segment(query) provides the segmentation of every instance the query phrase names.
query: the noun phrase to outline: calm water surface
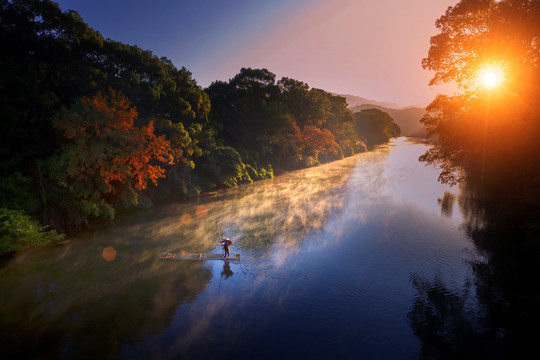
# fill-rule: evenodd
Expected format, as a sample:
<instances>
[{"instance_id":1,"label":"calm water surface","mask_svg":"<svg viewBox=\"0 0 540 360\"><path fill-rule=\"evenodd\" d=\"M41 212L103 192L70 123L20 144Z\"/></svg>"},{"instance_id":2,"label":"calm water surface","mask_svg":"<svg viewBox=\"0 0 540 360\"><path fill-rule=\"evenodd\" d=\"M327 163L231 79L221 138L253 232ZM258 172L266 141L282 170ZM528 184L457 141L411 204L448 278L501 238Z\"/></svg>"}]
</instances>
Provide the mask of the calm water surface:
<instances>
[{"instance_id":1,"label":"calm water surface","mask_svg":"<svg viewBox=\"0 0 540 360\"><path fill-rule=\"evenodd\" d=\"M357 359L418 359L421 345L408 320L417 292L411 281L413 276L441 280L453 291L470 290L473 275L468 261L482 259L460 227L462 219L455 201L460 190L437 184L437 171L418 163L417 159L425 150L425 145L401 137L375 151L315 168L295 172L273 179L199 198L188 203L151 209L118 220L114 225L60 247L20 253L0 268L0 320L3 351L10 356L27 355L44 358L181 359L274 359L278 358ZM159 261L159 255L166 251L219 252L219 234L229 235L236 242L231 251L243 254L240 262ZM467 306L474 310L476 303L471 300Z\"/></svg>"}]
</instances>

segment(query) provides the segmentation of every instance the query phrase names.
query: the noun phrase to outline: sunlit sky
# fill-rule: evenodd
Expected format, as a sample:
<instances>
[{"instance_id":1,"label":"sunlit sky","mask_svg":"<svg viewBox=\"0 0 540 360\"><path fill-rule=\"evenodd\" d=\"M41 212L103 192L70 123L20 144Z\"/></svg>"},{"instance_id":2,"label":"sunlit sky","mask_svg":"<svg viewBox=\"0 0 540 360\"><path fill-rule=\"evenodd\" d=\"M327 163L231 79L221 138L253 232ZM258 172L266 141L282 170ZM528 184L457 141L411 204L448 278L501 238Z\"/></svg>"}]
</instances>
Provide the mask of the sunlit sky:
<instances>
[{"instance_id":1,"label":"sunlit sky","mask_svg":"<svg viewBox=\"0 0 540 360\"><path fill-rule=\"evenodd\" d=\"M351 94L374 100L398 103L404 105L428 104L442 88L431 88L427 85L432 74L421 67L421 59L427 55L430 37L436 34L435 22L448 7L456 4L457 0L193 0L92 0L59 0L61 10L75 9L91 27L99 31L104 37L150 50L156 55L168 57L178 67L186 66L200 86L206 87L216 80L228 80L238 73L242 67L265 68L276 74L278 79L285 76L305 82L314 87L341 94Z\"/></svg>"}]
</instances>

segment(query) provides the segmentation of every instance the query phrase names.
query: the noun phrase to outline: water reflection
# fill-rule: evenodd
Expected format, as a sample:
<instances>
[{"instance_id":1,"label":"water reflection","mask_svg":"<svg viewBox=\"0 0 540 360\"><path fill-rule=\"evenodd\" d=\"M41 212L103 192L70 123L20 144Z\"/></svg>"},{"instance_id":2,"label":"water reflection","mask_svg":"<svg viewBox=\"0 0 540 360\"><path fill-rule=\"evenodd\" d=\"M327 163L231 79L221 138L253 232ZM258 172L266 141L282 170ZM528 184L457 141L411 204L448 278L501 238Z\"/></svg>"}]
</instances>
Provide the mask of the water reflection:
<instances>
[{"instance_id":1,"label":"water reflection","mask_svg":"<svg viewBox=\"0 0 540 360\"><path fill-rule=\"evenodd\" d=\"M456 198L455 194L449 191L445 191L443 197L438 199L438 202L441 208L441 214L447 217L452 217L453 215L453 210Z\"/></svg>"},{"instance_id":2,"label":"water reflection","mask_svg":"<svg viewBox=\"0 0 540 360\"><path fill-rule=\"evenodd\" d=\"M451 284L438 278L429 278L418 273L411 274L411 281L417 292L412 310L409 314L410 325L422 343L421 358L480 358L491 359L526 358L537 349L536 341L540 333L538 326L540 319L540 288L537 276L538 258L538 229L531 226L535 222L526 209L502 196L497 199L484 197L478 187L469 183L461 187L458 196L445 194L439 202L443 216L449 214L456 199L463 218L461 227L476 246L481 255L466 260L472 271L468 279L467 286L460 291Z\"/></svg>"},{"instance_id":3,"label":"water reflection","mask_svg":"<svg viewBox=\"0 0 540 360\"><path fill-rule=\"evenodd\" d=\"M117 221L116 226L103 229L63 247L28 251L19 254L0 270L0 287L5 289L0 307L0 336L5 354L52 358L94 357L117 357L123 352L122 343L133 343L161 332L171 326L171 322L186 321L190 329L179 343L180 348L197 344L195 340L211 324L210 320L223 312L227 299L222 295L204 309L205 318L178 320L173 316L180 305L192 303L214 278L213 269L202 262L164 262L157 259L165 251L207 252L218 251L220 234L226 233L235 240L234 251L248 255L245 267L235 271L229 262L223 262L219 281L231 281L236 271L261 273L268 265L257 267L257 261L249 260L249 256L275 259L277 263L284 261L284 254L293 253L307 234L323 229L329 215L343 206L345 194L342 189L356 162L353 158L335 164L296 172L268 181L199 198L192 202L149 210ZM197 308L204 305L198 299Z\"/></svg>"},{"instance_id":4,"label":"water reflection","mask_svg":"<svg viewBox=\"0 0 540 360\"><path fill-rule=\"evenodd\" d=\"M416 274L411 276L411 281L417 292L412 309L408 316L415 335L421 340L422 346L419 359L505 359L504 346L501 341L500 330L486 325L483 310L474 305L476 301L475 294L469 281L462 290L450 289L440 278L427 279Z\"/></svg>"},{"instance_id":5,"label":"water reflection","mask_svg":"<svg viewBox=\"0 0 540 360\"><path fill-rule=\"evenodd\" d=\"M211 277L211 273L197 264L188 264L182 273L178 273L167 264L135 263L118 259L118 263L92 264L100 259L88 253L73 255L73 265L55 259L53 253L39 252L43 259L19 266L11 271L3 271L1 281L4 293L0 308L1 332L4 354L9 357L22 354L26 358L66 358L89 357L100 358L118 355L121 351L121 345L118 340L134 341L160 331L168 326L176 308L181 303L192 300L204 287Z\"/></svg>"},{"instance_id":6,"label":"water reflection","mask_svg":"<svg viewBox=\"0 0 540 360\"><path fill-rule=\"evenodd\" d=\"M437 198L445 199L444 191L456 191L436 184L436 173L417 164L416 160L425 150L425 146L400 139L390 146L320 167L293 172L277 178L198 198L188 203L167 206L120 218L114 226L102 229L62 247L20 253L0 270L0 287L10 291L0 304L1 341L7 354L21 353L50 358L209 358L219 354L220 358L302 358L411 358L420 351L420 345L410 328L406 317L416 296L408 275L441 273L440 279L456 290L471 269L463 264L463 255L473 251L459 229L459 214L439 208ZM231 251L242 253L242 262L223 261L205 262L162 261L157 258L164 252L220 252L218 241L223 233L235 242ZM225 343L235 347L233 352L221 354Z\"/></svg>"},{"instance_id":7,"label":"water reflection","mask_svg":"<svg viewBox=\"0 0 540 360\"><path fill-rule=\"evenodd\" d=\"M234 275L234 273L231 269L229 262L230 261L224 261L223 269L221 273L221 279L228 279Z\"/></svg>"}]
</instances>

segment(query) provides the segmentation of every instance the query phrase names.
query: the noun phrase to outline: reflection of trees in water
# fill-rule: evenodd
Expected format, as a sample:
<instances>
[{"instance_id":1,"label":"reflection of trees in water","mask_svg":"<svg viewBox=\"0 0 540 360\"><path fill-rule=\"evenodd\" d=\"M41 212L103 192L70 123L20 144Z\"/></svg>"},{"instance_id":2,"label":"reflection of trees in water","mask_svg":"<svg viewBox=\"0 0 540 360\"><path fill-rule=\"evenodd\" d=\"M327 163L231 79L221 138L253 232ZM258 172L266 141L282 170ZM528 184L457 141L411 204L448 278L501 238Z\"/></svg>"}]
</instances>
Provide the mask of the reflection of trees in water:
<instances>
[{"instance_id":1,"label":"reflection of trees in water","mask_svg":"<svg viewBox=\"0 0 540 360\"><path fill-rule=\"evenodd\" d=\"M419 359L499 359L503 358L497 332L497 328L485 326L486 316L479 316L479 309L470 308L471 295L471 284L466 284L462 291L448 289L440 278L429 280L413 273L410 280L417 292L412 309L408 316L413 332L421 341L422 345Z\"/></svg>"},{"instance_id":2,"label":"reflection of trees in water","mask_svg":"<svg viewBox=\"0 0 540 360\"><path fill-rule=\"evenodd\" d=\"M456 196L452 193L448 191L445 191L443 197L438 199L439 204L441 207L441 214L447 217L452 217L453 213L453 209L455 201Z\"/></svg>"},{"instance_id":3,"label":"reflection of trees in water","mask_svg":"<svg viewBox=\"0 0 540 360\"><path fill-rule=\"evenodd\" d=\"M38 358L71 358L79 356L90 358L116 358L121 354L123 347L162 332L169 327L177 309L182 303L191 302L203 290L212 278L212 271L199 262L164 262L157 258L162 252L173 249L189 251L205 251L216 249L220 231L236 231L234 241L244 249L264 248L264 243L274 247L281 234L289 234L284 245L296 246L306 232L319 229L325 225L329 214L343 206L343 188L355 164L354 158L320 167L292 173L276 179L196 199L190 202L161 207L131 215L123 220L119 217L117 226L99 230L89 235L87 239L73 242L63 247L31 251L17 256L0 269L0 288L5 289L0 305L0 343L4 355L10 358L18 354ZM108 262L102 257L103 248L114 247L115 259ZM235 275L226 261L221 274L225 280Z\"/></svg>"},{"instance_id":4,"label":"reflection of trees in water","mask_svg":"<svg viewBox=\"0 0 540 360\"><path fill-rule=\"evenodd\" d=\"M409 315L409 320L415 334L422 342L421 358L491 358L525 358L536 351L536 343L540 334L540 283L538 279L538 268L540 260L537 220L526 208L507 201L508 197L490 198L480 197L472 185L466 185L461 189L458 201L464 220L462 226L478 248L485 254L487 260L480 262L470 261L473 272L475 293L471 291L470 283L463 292L451 290L439 279L425 279L416 274L411 275L411 281L417 292L413 307Z\"/></svg>"},{"instance_id":5,"label":"reflection of trees in water","mask_svg":"<svg viewBox=\"0 0 540 360\"><path fill-rule=\"evenodd\" d=\"M13 269L4 269L0 277L4 295L0 304L0 343L4 358L15 358L19 355L25 358L119 358L124 343L132 343L162 331L168 327L178 306L182 303L192 301L212 277L211 271L196 262L179 263L150 260L140 261L121 257L111 264L87 254L74 254L61 260L44 255L43 259L22 264L16 264Z\"/></svg>"}]
</instances>

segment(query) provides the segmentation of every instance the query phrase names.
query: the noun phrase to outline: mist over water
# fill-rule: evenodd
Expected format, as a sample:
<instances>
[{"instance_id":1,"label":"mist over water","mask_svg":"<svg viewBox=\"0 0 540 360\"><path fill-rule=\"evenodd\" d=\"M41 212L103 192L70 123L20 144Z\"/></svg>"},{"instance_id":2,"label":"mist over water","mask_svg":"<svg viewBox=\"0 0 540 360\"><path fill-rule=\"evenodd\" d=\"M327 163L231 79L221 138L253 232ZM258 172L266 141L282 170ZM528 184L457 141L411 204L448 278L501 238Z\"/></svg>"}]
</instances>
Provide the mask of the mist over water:
<instances>
[{"instance_id":1,"label":"mist over water","mask_svg":"<svg viewBox=\"0 0 540 360\"><path fill-rule=\"evenodd\" d=\"M377 150L318 167L292 172L276 178L200 197L190 202L151 209L119 219L115 224L60 247L22 252L0 269L0 286L4 292L0 305L1 343L9 354L39 355L48 358L260 358L359 358L394 359L418 357L420 345L407 319L415 298L411 275L439 278L455 290L470 289L472 275L468 260L482 258L460 228L462 219L455 202L460 190L437 184L437 171L416 162L426 145L404 138L400 138ZM223 233L235 241L230 253L242 253L241 262L206 261L163 261L158 257L165 252L222 252L217 242Z\"/></svg>"}]
</instances>

